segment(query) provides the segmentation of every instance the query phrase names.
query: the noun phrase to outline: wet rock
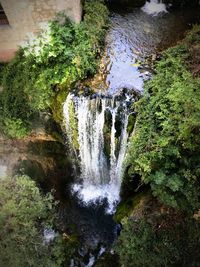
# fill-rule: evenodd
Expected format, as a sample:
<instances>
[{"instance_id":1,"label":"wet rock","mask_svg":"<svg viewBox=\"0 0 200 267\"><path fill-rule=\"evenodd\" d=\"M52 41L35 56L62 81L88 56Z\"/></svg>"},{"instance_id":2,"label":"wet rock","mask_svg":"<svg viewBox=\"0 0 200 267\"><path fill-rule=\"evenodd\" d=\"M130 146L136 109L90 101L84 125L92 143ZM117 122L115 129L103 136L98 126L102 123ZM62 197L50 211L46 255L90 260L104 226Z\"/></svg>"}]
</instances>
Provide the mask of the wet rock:
<instances>
[{"instance_id":1,"label":"wet rock","mask_svg":"<svg viewBox=\"0 0 200 267\"><path fill-rule=\"evenodd\" d=\"M5 170L4 173L2 170L3 175L10 176L18 174L24 174L29 176L36 181L39 186L46 192L52 188L56 189L56 194L60 194L60 198L64 197L66 193L65 189L69 183L72 179L72 165L70 160L66 155L66 149L64 145L46 136L46 141L44 136L33 136L26 139L18 140L6 140L0 143L0 165L3 165Z\"/></svg>"},{"instance_id":2,"label":"wet rock","mask_svg":"<svg viewBox=\"0 0 200 267\"><path fill-rule=\"evenodd\" d=\"M186 6L198 6L199 4L199 0L164 0L163 2L167 4L171 4L172 9L173 7L178 8Z\"/></svg>"},{"instance_id":3,"label":"wet rock","mask_svg":"<svg viewBox=\"0 0 200 267\"><path fill-rule=\"evenodd\" d=\"M95 267L120 267L119 258L113 251L112 252L108 252L103 254L101 258L98 260L94 266Z\"/></svg>"},{"instance_id":4,"label":"wet rock","mask_svg":"<svg viewBox=\"0 0 200 267\"><path fill-rule=\"evenodd\" d=\"M113 4L117 4L129 6L136 7L140 7L144 5L146 1L147 0L108 0L108 3Z\"/></svg>"}]
</instances>

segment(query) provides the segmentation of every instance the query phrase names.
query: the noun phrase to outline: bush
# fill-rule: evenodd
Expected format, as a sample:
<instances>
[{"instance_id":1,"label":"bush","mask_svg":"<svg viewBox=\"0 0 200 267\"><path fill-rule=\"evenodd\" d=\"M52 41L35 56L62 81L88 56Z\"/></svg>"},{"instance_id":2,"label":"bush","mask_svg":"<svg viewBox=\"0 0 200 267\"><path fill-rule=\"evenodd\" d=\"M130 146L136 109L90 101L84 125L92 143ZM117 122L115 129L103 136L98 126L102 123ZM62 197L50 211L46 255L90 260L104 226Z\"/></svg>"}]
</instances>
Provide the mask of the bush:
<instances>
[{"instance_id":1,"label":"bush","mask_svg":"<svg viewBox=\"0 0 200 267\"><path fill-rule=\"evenodd\" d=\"M0 266L6 266L13 267L20 266L25 267L30 266L34 267L39 266L60 267L64 263L68 265L73 252L73 245L68 242L64 241L58 233L54 240L50 242L45 242L44 235L44 229L52 229L55 219L55 202L51 194L44 195L40 192L35 183L27 175L15 178L6 178L0 182L0 237L1 241L0 246Z\"/></svg>"},{"instance_id":2,"label":"bush","mask_svg":"<svg viewBox=\"0 0 200 267\"><path fill-rule=\"evenodd\" d=\"M161 61L157 63L156 72L152 80L145 85L145 93L141 100L135 105L138 113L136 126L134 134L131 138L127 163L130 176L139 175L144 183L150 184L153 194L159 198L164 203L176 208L180 208L190 212L200 209L200 158L199 154L200 140L200 79L192 76L185 62L190 58L190 48L187 39L182 44L168 50L164 53Z\"/></svg>"},{"instance_id":3,"label":"bush","mask_svg":"<svg viewBox=\"0 0 200 267\"><path fill-rule=\"evenodd\" d=\"M85 1L84 8L84 20L79 24L73 23L61 14L53 21L44 27L42 33L37 39L26 42L20 50L14 60L4 67L0 75L0 81L4 89L1 98L2 107L0 111L0 119L2 127L5 133L9 134L5 120L7 118L13 121L16 118L21 120L24 127L28 128L32 119L33 115L42 110L49 109L53 111L55 118L61 122L62 118L61 114L62 104L58 100L60 95L66 95L76 82L94 74L97 70L100 53L106 31L106 27L108 20L108 11L105 5L98 1ZM20 135L16 131L16 137Z\"/></svg>"},{"instance_id":4,"label":"bush","mask_svg":"<svg viewBox=\"0 0 200 267\"><path fill-rule=\"evenodd\" d=\"M189 266L194 267L198 267L200 258L198 253L200 242L200 225L198 221L188 219L182 220L175 218L176 221L173 221L173 217L166 215L160 215L153 219L140 219L139 221L135 221L132 219L127 220L123 226L124 226L116 246L116 250L120 257L121 266L128 267L139 267L143 266L148 267L168 267L177 266L187 267Z\"/></svg>"},{"instance_id":5,"label":"bush","mask_svg":"<svg viewBox=\"0 0 200 267\"><path fill-rule=\"evenodd\" d=\"M5 118L4 123L6 132L5 132L8 136L12 137L21 138L25 137L27 134L27 129L25 125L24 127L22 120L20 119L15 118L13 119Z\"/></svg>"}]
</instances>

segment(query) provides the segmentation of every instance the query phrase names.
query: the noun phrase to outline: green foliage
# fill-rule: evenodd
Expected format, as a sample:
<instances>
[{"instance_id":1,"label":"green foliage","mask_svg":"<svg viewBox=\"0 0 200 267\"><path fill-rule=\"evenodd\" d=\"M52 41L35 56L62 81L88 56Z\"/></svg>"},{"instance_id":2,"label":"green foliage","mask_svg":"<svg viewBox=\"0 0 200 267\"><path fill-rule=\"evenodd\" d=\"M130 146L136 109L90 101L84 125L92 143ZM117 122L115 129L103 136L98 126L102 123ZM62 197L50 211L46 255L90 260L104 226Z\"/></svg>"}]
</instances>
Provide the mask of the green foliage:
<instances>
[{"instance_id":1,"label":"green foliage","mask_svg":"<svg viewBox=\"0 0 200 267\"><path fill-rule=\"evenodd\" d=\"M189 266L194 267L198 267L200 258L199 256L200 234L200 223L194 220L177 220L175 223L169 215L160 215L156 218L149 220L142 219L138 220L129 219L124 223L122 232L116 245L116 250L120 257L120 262L122 267L139 267L143 266L148 267L167 267L178 266L187 267Z\"/></svg>"},{"instance_id":2,"label":"green foliage","mask_svg":"<svg viewBox=\"0 0 200 267\"><path fill-rule=\"evenodd\" d=\"M0 62L0 87L2 84L3 74L4 68L6 65L6 63Z\"/></svg>"},{"instance_id":3,"label":"green foliage","mask_svg":"<svg viewBox=\"0 0 200 267\"><path fill-rule=\"evenodd\" d=\"M6 266L13 267L20 266L24 267L31 266L45 266L59 267L69 259L73 251L72 247L63 240L58 233L54 241L45 244L43 235L44 229L52 229L55 216L55 204L52 194L42 195L34 182L26 176L21 176L23 177L6 178L0 182L0 237L1 241L0 246L0 266Z\"/></svg>"},{"instance_id":4,"label":"green foliage","mask_svg":"<svg viewBox=\"0 0 200 267\"><path fill-rule=\"evenodd\" d=\"M75 107L73 102L71 99L69 106L70 128L70 133L68 133L69 138L71 139L70 142L72 144L74 149L77 150L79 149L78 136L78 123L75 112Z\"/></svg>"},{"instance_id":5,"label":"green foliage","mask_svg":"<svg viewBox=\"0 0 200 267\"><path fill-rule=\"evenodd\" d=\"M28 132L27 127L23 125L23 123L21 119L13 118L5 118L4 122L5 128L5 133L12 138L12 137L21 138L25 137L26 136Z\"/></svg>"},{"instance_id":6,"label":"green foliage","mask_svg":"<svg viewBox=\"0 0 200 267\"><path fill-rule=\"evenodd\" d=\"M100 53L106 31L106 27L108 20L108 11L105 5L98 1L86 1L84 5L84 20L79 24L75 24L61 14L58 15L57 19L49 23L43 30L40 36L36 40L27 41L17 54L16 58L7 65L0 74L0 82L4 89L1 95L1 100L0 118L1 126L7 135L11 132L7 128L9 124L4 122L10 120L20 119L23 127L18 130L22 132L24 128L28 128L33 115L42 110L50 108L53 111L55 119L61 122L62 104L58 99L64 99L58 95L66 95L76 82L94 74L97 70ZM16 137L20 135L16 131Z\"/></svg>"},{"instance_id":7,"label":"green foliage","mask_svg":"<svg viewBox=\"0 0 200 267\"><path fill-rule=\"evenodd\" d=\"M184 209L191 212L200 208L200 157L199 153L200 141L200 78L194 78L187 68L186 62L190 55L190 48L187 39L182 44L168 50L164 53L161 61L157 63L156 72L152 80L147 83L145 87L145 94L136 105L137 113L138 111L135 133L131 138L129 151L129 155L127 159L127 165L130 166L129 174L134 175L139 175L144 183L150 184L154 195L158 197L161 201L173 207ZM196 29L192 34L196 34Z\"/></svg>"}]
</instances>

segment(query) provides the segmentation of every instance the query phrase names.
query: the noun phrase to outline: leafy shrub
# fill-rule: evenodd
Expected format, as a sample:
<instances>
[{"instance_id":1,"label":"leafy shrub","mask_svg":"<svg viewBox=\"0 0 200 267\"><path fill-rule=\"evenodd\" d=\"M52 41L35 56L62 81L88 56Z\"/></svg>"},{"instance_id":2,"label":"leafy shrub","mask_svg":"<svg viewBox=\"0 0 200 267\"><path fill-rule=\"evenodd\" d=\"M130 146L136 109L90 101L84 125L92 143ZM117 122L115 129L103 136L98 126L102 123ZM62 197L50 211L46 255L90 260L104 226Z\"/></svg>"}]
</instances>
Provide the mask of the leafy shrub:
<instances>
[{"instance_id":1,"label":"leafy shrub","mask_svg":"<svg viewBox=\"0 0 200 267\"><path fill-rule=\"evenodd\" d=\"M22 120L20 119L15 118L9 119L11 118L5 118L4 122L6 131L6 134L11 137L22 138L26 136L27 134L27 129L23 124Z\"/></svg>"},{"instance_id":2,"label":"leafy shrub","mask_svg":"<svg viewBox=\"0 0 200 267\"><path fill-rule=\"evenodd\" d=\"M138 113L135 133L131 138L127 163L130 166L129 171L130 176L139 175L144 183L150 184L153 194L158 197L161 201L173 207L184 209L191 212L200 208L200 157L199 153L200 141L200 79L193 77L185 63L190 56L190 47L186 40L182 44L168 50L164 53L161 61L157 63L156 72L152 80L147 83L145 87L145 93L141 100L135 105Z\"/></svg>"},{"instance_id":3,"label":"leafy shrub","mask_svg":"<svg viewBox=\"0 0 200 267\"><path fill-rule=\"evenodd\" d=\"M46 109L50 109L54 112L54 117L61 122L61 117L62 103L57 99L64 99L59 97L60 94L66 96L67 92L74 86L76 82L94 74L97 70L100 53L106 31L106 27L108 20L108 11L105 5L100 1L85 1L84 8L84 20L79 24L75 24L61 14L56 19L45 26L40 36L36 39L26 42L17 54L16 58L5 67L0 75L0 81L4 89L1 98L0 121L5 133L9 133L4 119L7 118L14 120L16 118L21 120L24 126L28 128L33 115L39 111Z\"/></svg>"},{"instance_id":4,"label":"leafy shrub","mask_svg":"<svg viewBox=\"0 0 200 267\"><path fill-rule=\"evenodd\" d=\"M199 222L192 220L184 219L186 220L177 220L174 222L172 217L168 215L160 215L153 219L141 219L137 221L130 219L125 222L123 226L124 226L116 246L116 250L120 257L121 266L126 267L139 267L143 266L148 267L168 267L177 266L187 267L189 266L194 267L198 267L200 258L198 253L200 242Z\"/></svg>"},{"instance_id":5,"label":"leafy shrub","mask_svg":"<svg viewBox=\"0 0 200 267\"><path fill-rule=\"evenodd\" d=\"M53 198L52 194L42 195L35 183L28 176L20 176L22 177L6 178L0 181L0 237L1 241L0 246L0 266L6 266L13 267L20 266L24 267L31 266L35 267L38 266L60 267L63 263L68 266L70 258L73 252L73 245L63 239L58 232L54 240L49 243L45 241L44 234L44 229L52 229L54 224L56 203Z\"/></svg>"}]
</instances>

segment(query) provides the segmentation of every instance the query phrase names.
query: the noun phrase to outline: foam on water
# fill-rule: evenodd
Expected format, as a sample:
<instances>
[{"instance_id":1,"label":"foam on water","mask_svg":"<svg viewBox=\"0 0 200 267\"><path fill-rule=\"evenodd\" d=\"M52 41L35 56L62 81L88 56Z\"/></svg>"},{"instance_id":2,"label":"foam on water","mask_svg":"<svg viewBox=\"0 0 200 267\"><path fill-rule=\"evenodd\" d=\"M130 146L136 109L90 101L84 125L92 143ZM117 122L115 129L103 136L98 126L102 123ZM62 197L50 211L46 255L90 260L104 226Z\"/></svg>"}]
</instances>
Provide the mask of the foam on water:
<instances>
[{"instance_id":1,"label":"foam on water","mask_svg":"<svg viewBox=\"0 0 200 267\"><path fill-rule=\"evenodd\" d=\"M98 185L94 185L86 183L82 183L84 184L74 184L72 188L72 191L78 195L79 199L81 199L85 205L87 205L99 203L104 202L106 198L109 205L108 206L106 210L106 213L111 214L115 211L116 204L118 203L119 199L120 188L116 185L112 184Z\"/></svg>"},{"instance_id":2,"label":"foam on water","mask_svg":"<svg viewBox=\"0 0 200 267\"><path fill-rule=\"evenodd\" d=\"M143 11L148 14L154 16L156 16L162 13L167 13L166 5L161 1L157 0L150 0L152 1L147 1L145 5L142 8Z\"/></svg>"},{"instance_id":3,"label":"foam on water","mask_svg":"<svg viewBox=\"0 0 200 267\"><path fill-rule=\"evenodd\" d=\"M54 240L57 235L57 233L52 229L44 229L43 235L43 239L45 244L49 244L50 242Z\"/></svg>"}]
</instances>

